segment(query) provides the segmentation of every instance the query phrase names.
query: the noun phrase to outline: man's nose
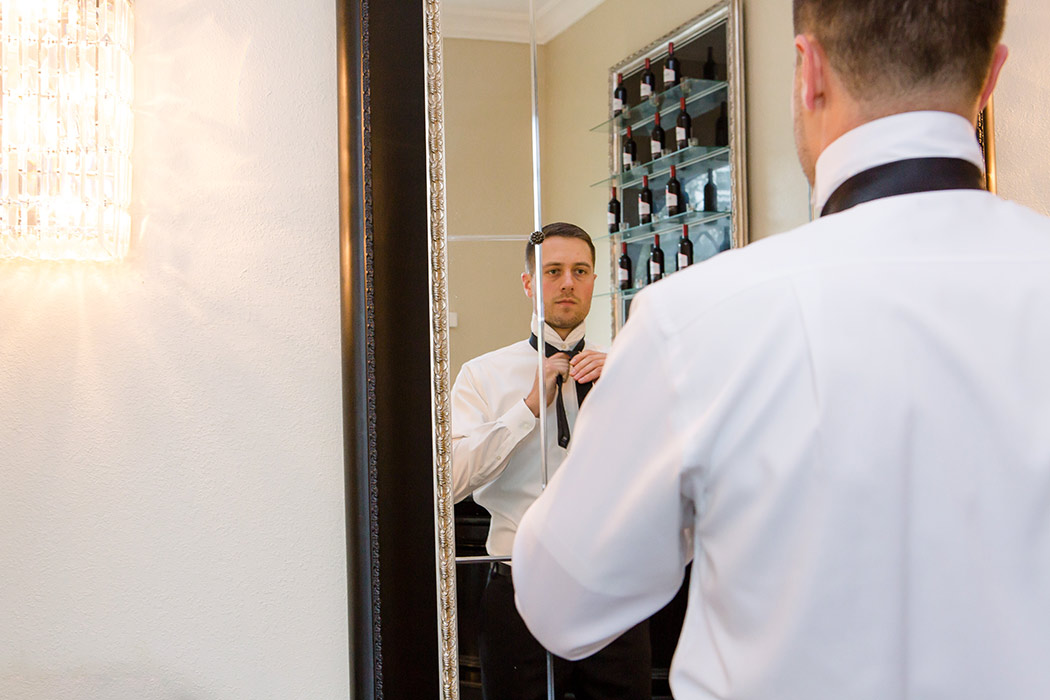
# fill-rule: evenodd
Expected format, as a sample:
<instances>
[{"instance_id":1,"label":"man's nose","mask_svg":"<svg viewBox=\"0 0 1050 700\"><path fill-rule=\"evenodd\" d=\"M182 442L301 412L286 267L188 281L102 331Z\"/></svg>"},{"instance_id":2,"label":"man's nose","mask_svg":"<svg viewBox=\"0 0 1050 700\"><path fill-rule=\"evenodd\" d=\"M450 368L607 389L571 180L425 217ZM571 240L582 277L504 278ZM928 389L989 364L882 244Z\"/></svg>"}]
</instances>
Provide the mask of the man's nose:
<instances>
[{"instance_id":1,"label":"man's nose","mask_svg":"<svg viewBox=\"0 0 1050 700\"><path fill-rule=\"evenodd\" d=\"M572 287L574 282L573 277L571 273L566 273L561 276L560 282L562 289L568 288Z\"/></svg>"}]
</instances>

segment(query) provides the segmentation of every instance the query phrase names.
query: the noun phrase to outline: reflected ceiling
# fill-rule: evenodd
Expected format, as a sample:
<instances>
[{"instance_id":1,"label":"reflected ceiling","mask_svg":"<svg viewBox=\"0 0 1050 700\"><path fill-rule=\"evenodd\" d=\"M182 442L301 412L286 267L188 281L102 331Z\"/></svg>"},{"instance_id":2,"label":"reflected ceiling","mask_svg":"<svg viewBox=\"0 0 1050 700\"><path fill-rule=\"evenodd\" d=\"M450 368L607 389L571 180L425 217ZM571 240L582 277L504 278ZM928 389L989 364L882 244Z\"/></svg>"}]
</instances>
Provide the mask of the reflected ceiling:
<instances>
[{"instance_id":1,"label":"reflected ceiling","mask_svg":"<svg viewBox=\"0 0 1050 700\"><path fill-rule=\"evenodd\" d=\"M529 0L442 0L442 27L445 38L465 38L520 42L529 42ZM534 0L537 23L537 40L541 45L552 39L601 4L603 0Z\"/></svg>"}]
</instances>

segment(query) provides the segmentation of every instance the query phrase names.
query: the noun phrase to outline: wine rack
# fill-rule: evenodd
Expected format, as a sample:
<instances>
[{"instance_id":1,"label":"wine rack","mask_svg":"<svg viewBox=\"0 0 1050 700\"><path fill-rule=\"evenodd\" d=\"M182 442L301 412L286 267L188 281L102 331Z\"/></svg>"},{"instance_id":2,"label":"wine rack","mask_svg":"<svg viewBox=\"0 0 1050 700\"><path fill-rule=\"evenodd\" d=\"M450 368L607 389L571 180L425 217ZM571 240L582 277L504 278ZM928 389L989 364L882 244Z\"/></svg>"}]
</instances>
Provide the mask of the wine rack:
<instances>
[{"instance_id":1,"label":"wine rack","mask_svg":"<svg viewBox=\"0 0 1050 700\"><path fill-rule=\"evenodd\" d=\"M631 301L646 284L649 255L657 236L665 258L664 277L676 273L676 249L686 225L695 265L747 242L746 190L741 30L738 2L724 2L685 27L680 28L612 68L610 75L609 97L618 85L626 90L626 101L619 104L610 99L608 117L591 131L609 135L610 156L606 175L591 187L614 189L619 203L619 220L605 235L595 238L608 244L612 261L608 290L594 294L613 303L613 336L628 319ZM672 52L682 69L679 83L664 86L662 73ZM666 135L663 154L654 158L649 143L658 116ZM631 262L629 289L620 289L618 261L624 244ZM641 223L639 199L645 177L651 192L651 222ZM680 185L677 211L667 206L665 188L673 173ZM655 76L658 88L649 96L641 97L641 84L647 63ZM677 120L683 105L691 123L684 143L676 137ZM636 142L636 157L627 168L622 152L629 137ZM717 195L705 199L705 186L711 181Z\"/></svg>"}]
</instances>

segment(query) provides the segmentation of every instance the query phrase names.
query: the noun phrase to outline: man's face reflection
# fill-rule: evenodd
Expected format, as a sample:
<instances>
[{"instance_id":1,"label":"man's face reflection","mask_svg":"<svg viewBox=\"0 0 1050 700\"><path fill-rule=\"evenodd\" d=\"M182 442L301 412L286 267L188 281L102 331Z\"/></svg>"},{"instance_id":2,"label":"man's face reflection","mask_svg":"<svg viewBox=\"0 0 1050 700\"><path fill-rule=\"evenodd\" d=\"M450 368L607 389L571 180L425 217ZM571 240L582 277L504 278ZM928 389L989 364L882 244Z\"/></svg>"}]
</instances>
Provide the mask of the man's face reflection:
<instances>
[{"instance_id":1,"label":"man's face reflection","mask_svg":"<svg viewBox=\"0 0 1050 700\"><path fill-rule=\"evenodd\" d=\"M545 322L556 330L566 334L583 322L590 310L595 279L590 247L580 239L552 235L543 242L543 267L542 276ZM534 279L526 274L523 278L526 294L532 299Z\"/></svg>"}]
</instances>

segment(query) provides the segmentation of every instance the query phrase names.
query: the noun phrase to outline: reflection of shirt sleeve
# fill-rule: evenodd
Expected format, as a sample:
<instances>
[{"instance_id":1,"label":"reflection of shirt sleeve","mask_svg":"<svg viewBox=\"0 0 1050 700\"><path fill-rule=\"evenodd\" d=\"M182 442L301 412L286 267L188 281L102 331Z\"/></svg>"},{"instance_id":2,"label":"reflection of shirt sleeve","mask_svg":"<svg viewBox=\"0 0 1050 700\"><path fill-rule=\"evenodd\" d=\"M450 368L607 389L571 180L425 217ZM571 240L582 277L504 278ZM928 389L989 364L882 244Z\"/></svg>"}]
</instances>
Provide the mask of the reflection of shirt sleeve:
<instances>
[{"instance_id":1,"label":"reflection of shirt sleeve","mask_svg":"<svg viewBox=\"0 0 1050 700\"><path fill-rule=\"evenodd\" d=\"M693 505L679 489L683 458L682 431L676 431L675 391L659 330L644 294L634 301L631 318L617 339L602 374L577 421L569 455L545 491L523 517L514 541L513 572L518 607L532 634L549 650L567 659L579 659L596 652L631 627L661 609L679 590L692 549Z\"/></svg>"},{"instance_id":2,"label":"reflection of shirt sleeve","mask_svg":"<svg viewBox=\"0 0 1050 700\"><path fill-rule=\"evenodd\" d=\"M502 415L495 416L487 398L468 367L464 367L458 375L452 391L452 473L454 502L458 502L498 476L506 466L511 451L534 429L537 419L524 402L524 396Z\"/></svg>"}]
</instances>

